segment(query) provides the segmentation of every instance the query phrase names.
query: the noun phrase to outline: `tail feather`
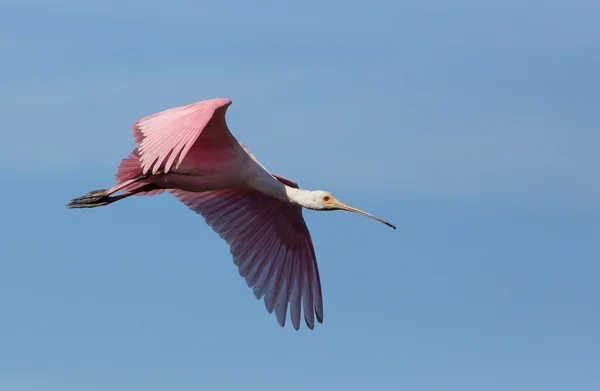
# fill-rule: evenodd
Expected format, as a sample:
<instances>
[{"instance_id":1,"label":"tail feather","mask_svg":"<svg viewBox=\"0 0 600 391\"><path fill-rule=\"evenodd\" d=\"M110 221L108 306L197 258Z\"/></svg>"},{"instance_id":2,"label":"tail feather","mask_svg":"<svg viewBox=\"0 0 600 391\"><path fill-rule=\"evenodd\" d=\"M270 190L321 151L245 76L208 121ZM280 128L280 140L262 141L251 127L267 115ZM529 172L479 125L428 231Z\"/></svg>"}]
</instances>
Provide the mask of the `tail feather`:
<instances>
[{"instance_id":1,"label":"tail feather","mask_svg":"<svg viewBox=\"0 0 600 391\"><path fill-rule=\"evenodd\" d=\"M117 182L124 182L122 181L133 179L142 175L142 168L139 161L140 155L138 150L136 147L126 158L122 159L116 173L115 178Z\"/></svg>"},{"instance_id":2,"label":"tail feather","mask_svg":"<svg viewBox=\"0 0 600 391\"><path fill-rule=\"evenodd\" d=\"M116 174L116 181L119 183L136 178L141 176L143 172L140 162L140 155L137 148L131 152L127 158L122 159ZM123 192L130 193L135 193L139 196L148 196L157 195L163 193L165 189L156 189L149 191L139 191L142 187L146 186L148 182L141 180L123 188Z\"/></svg>"},{"instance_id":3,"label":"tail feather","mask_svg":"<svg viewBox=\"0 0 600 391\"><path fill-rule=\"evenodd\" d=\"M122 159L117 171L116 176L117 185L109 189L99 190L95 190L72 200L67 204L67 208L92 208L107 205L119 200L133 195L148 196L164 193L165 189L159 188L154 184L147 181L147 175L143 175L141 166L139 160L140 155L136 148L127 158ZM122 194L114 196L112 195L120 191Z\"/></svg>"}]
</instances>

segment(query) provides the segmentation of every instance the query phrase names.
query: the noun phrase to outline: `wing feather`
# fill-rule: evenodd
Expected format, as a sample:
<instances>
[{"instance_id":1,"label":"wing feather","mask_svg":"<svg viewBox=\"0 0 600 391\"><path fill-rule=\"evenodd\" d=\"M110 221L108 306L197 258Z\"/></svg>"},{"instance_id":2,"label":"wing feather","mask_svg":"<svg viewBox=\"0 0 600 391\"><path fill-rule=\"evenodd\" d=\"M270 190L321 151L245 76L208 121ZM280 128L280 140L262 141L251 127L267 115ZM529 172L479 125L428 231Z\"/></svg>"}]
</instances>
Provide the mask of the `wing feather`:
<instances>
[{"instance_id":1,"label":"wing feather","mask_svg":"<svg viewBox=\"0 0 600 391\"><path fill-rule=\"evenodd\" d=\"M144 174L150 173L155 174L159 172L168 173L173 167L177 169L200 135L209 128L209 124L220 110L219 120L215 122L215 138L227 139L230 135L225 122L225 111L231 103L230 99L220 98L218 99L206 100L187 105L169 109L143 118L133 124L133 131L140 156L140 163Z\"/></svg>"},{"instance_id":2,"label":"wing feather","mask_svg":"<svg viewBox=\"0 0 600 391\"><path fill-rule=\"evenodd\" d=\"M299 262L294 258L294 267L292 287L290 297L290 314L292 323L296 328L300 323L301 301L301 295L298 288L300 283L302 271Z\"/></svg>"},{"instance_id":3,"label":"wing feather","mask_svg":"<svg viewBox=\"0 0 600 391\"><path fill-rule=\"evenodd\" d=\"M321 324L323 320L323 307L320 278L313 243L302 215L301 207L283 202L250 188L211 191L196 193L173 189L169 191L179 200L195 212L203 216L206 222L229 244L234 263L257 299L263 299L266 308L269 313L275 312L276 319L281 326L285 325L288 309L293 327L299 330L302 311L307 328L314 329L315 318ZM289 186L297 187L296 183L285 178L276 176L277 179Z\"/></svg>"}]
</instances>

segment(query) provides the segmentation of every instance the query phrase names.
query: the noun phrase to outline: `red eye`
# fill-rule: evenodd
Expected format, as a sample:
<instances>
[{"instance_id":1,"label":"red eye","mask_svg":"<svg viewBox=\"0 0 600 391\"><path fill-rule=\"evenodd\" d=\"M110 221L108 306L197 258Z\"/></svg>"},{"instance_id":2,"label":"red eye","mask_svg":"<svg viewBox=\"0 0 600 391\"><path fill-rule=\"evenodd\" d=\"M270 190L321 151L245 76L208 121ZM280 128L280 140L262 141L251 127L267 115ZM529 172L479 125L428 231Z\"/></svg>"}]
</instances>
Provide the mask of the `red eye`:
<instances>
[{"instance_id":1,"label":"red eye","mask_svg":"<svg viewBox=\"0 0 600 391\"><path fill-rule=\"evenodd\" d=\"M330 196L326 196L322 199L326 202L329 202L330 200Z\"/></svg>"}]
</instances>

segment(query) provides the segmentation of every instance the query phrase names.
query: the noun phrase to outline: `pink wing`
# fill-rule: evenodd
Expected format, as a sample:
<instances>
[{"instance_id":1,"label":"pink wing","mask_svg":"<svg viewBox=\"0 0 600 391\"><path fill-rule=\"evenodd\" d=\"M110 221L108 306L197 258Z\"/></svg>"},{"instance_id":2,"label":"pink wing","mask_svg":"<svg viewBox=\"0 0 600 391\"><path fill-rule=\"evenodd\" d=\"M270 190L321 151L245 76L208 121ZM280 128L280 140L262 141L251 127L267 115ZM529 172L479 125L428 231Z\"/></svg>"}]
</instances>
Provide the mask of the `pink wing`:
<instances>
[{"instance_id":1,"label":"pink wing","mask_svg":"<svg viewBox=\"0 0 600 391\"><path fill-rule=\"evenodd\" d=\"M142 174L142 169L140 165L139 158L140 156L137 148L131 152L127 158L122 159L115 176L117 182L119 183L136 178ZM158 189L147 191L136 192L141 188L148 185L148 183L144 181L137 181L121 190L125 193L134 193L138 196L148 196L157 195L163 193L165 189Z\"/></svg>"},{"instance_id":2,"label":"pink wing","mask_svg":"<svg viewBox=\"0 0 600 391\"><path fill-rule=\"evenodd\" d=\"M305 322L310 329L314 328L314 315L321 324L323 320L323 306L320 279L315 253L311 237L302 215L302 208L296 205L288 204L250 188L211 191L199 193L176 190L169 190L182 202L191 209L203 216L208 224L230 245L230 251L242 277L253 290L257 299L263 298L268 313L275 311L277 320L283 328L285 324L288 305L293 327L299 330L301 306L303 306ZM299 187L296 183L286 178L275 176L281 182L292 187Z\"/></svg>"},{"instance_id":3,"label":"pink wing","mask_svg":"<svg viewBox=\"0 0 600 391\"><path fill-rule=\"evenodd\" d=\"M169 109L146 117L134 123L133 128L134 137L138 147L143 174L150 172L155 175L159 170L163 173L169 172L174 163L177 169L200 135L204 136L203 144L221 144L230 142L233 138L226 127L225 114L227 107L231 104L231 100L223 98L215 99L202 101L188 105Z\"/></svg>"}]
</instances>

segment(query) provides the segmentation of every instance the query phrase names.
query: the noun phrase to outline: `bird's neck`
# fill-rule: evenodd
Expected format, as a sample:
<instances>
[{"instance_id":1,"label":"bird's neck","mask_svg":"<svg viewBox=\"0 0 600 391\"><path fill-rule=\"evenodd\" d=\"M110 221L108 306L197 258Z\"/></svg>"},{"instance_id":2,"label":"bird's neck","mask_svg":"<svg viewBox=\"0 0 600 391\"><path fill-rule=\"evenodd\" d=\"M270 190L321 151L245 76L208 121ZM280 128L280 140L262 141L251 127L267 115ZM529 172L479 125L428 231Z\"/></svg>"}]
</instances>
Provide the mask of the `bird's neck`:
<instances>
[{"instance_id":1,"label":"bird's neck","mask_svg":"<svg viewBox=\"0 0 600 391\"><path fill-rule=\"evenodd\" d=\"M265 193L284 202L301 206L309 209L314 207L314 198L311 191L288 186L278 181L277 182L276 186L270 186L261 190Z\"/></svg>"},{"instance_id":2,"label":"bird's neck","mask_svg":"<svg viewBox=\"0 0 600 391\"><path fill-rule=\"evenodd\" d=\"M291 187L279 181L267 172L262 170L256 175L252 176L249 180L250 185L263 193L278 199L283 202L299 205L303 207L311 209L315 207L314 197L311 191Z\"/></svg>"},{"instance_id":3,"label":"bird's neck","mask_svg":"<svg viewBox=\"0 0 600 391\"><path fill-rule=\"evenodd\" d=\"M312 192L312 191L302 189L294 188L285 185L285 195L287 199L287 202L301 206L306 208L313 209L315 206L314 198Z\"/></svg>"}]
</instances>

